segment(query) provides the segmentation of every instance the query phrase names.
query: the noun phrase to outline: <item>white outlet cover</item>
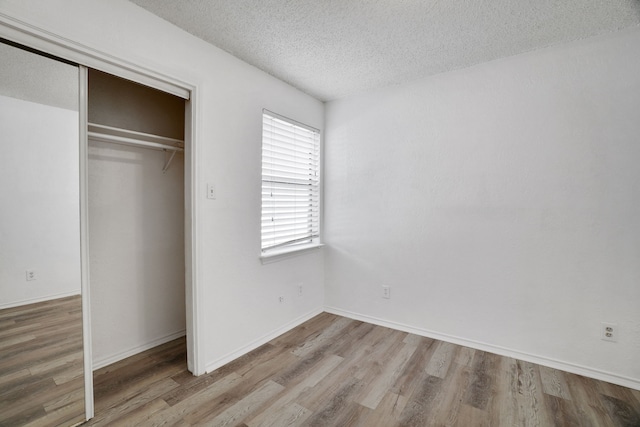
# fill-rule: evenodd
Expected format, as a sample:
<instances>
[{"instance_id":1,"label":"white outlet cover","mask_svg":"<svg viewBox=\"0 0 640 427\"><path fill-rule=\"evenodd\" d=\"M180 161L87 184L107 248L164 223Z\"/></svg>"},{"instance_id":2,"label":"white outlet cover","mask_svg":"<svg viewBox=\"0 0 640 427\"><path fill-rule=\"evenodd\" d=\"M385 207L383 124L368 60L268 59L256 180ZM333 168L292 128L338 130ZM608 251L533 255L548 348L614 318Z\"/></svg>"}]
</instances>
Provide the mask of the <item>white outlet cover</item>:
<instances>
[{"instance_id":1,"label":"white outlet cover","mask_svg":"<svg viewBox=\"0 0 640 427\"><path fill-rule=\"evenodd\" d=\"M390 287L388 286L383 286L383 298L388 299L390 299Z\"/></svg>"},{"instance_id":2,"label":"white outlet cover","mask_svg":"<svg viewBox=\"0 0 640 427\"><path fill-rule=\"evenodd\" d=\"M601 322L601 339L605 341L617 342L618 338L618 325L613 323Z\"/></svg>"}]
</instances>

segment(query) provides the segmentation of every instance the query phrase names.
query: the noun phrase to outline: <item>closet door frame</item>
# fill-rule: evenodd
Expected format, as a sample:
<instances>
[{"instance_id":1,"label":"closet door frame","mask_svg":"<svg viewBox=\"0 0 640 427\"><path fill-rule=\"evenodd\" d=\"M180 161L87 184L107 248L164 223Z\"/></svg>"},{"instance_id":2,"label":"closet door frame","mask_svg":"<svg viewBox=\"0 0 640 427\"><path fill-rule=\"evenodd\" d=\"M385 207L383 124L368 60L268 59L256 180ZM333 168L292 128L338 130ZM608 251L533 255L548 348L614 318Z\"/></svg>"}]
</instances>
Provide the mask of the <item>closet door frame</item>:
<instances>
[{"instance_id":1,"label":"closet door frame","mask_svg":"<svg viewBox=\"0 0 640 427\"><path fill-rule=\"evenodd\" d=\"M80 223L81 281L82 293L86 419L93 418L94 414L91 339L90 283L88 231L90 225L88 221L88 192L87 83L87 69L91 68L108 73L181 97L185 100L185 225L185 289L187 352L188 369L196 376L206 372L204 360L200 357L201 345L199 296L198 241L198 182L197 153L200 147L197 141L198 91L197 86L100 51L54 34L46 30L18 20L0 12L0 36L6 39L80 65L80 197Z\"/></svg>"}]
</instances>

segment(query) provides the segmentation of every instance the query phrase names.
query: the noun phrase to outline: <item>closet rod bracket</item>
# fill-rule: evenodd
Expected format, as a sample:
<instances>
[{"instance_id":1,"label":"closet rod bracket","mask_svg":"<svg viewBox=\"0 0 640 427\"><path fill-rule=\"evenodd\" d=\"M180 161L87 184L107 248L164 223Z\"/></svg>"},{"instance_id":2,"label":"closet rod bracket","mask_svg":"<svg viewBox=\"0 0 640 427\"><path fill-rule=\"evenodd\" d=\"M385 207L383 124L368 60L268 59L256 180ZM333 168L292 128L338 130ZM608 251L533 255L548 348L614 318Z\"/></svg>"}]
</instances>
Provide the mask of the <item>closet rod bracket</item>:
<instances>
[{"instance_id":1,"label":"closet rod bracket","mask_svg":"<svg viewBox=\"0 0 640 427\"><path fill-rule=\"evenodd\" d=\"M172 151L170 156L167 161L167 150L165 149L162 151L164 152L165 162L162 172L165 173L168 169L177 151Z\"/></svg>"}]
</instances>

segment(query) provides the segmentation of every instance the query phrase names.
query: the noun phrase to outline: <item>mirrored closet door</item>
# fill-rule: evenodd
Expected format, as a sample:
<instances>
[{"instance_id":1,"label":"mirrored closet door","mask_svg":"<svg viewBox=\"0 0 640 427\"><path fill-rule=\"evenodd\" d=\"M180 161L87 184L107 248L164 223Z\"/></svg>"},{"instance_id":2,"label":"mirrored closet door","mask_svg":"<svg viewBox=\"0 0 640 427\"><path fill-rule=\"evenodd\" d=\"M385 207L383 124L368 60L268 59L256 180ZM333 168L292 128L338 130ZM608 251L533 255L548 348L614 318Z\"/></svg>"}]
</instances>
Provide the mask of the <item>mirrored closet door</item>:
<instances>
[{"instance_id":1,"label":"mirrored closet door","mask_svg":"<svg viewBox=\"0 0 640 427\"><path fill-rule=\"evenodd\" d=\"M79 67L1 42L0 44L0 198L0 425L75 425L85 420L80 255L79 171Z\"/></svg>"}]
</instances>

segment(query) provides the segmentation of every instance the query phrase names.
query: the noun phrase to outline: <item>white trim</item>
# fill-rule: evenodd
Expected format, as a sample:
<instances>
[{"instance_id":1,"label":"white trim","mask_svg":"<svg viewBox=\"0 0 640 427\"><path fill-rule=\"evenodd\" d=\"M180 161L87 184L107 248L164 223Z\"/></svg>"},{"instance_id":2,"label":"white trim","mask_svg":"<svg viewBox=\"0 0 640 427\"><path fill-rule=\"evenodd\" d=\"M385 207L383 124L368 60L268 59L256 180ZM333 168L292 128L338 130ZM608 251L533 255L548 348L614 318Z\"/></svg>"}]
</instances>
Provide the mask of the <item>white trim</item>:
<instances>
[{"instance_id":1,"label":"white trim","mask_svg":"<svg viewBox=\"0 0 640 427\"><path fill-rule=\"evenodd\" d=\"M141 345L138 345L118 353L93 362L93 369L94 371L127 358L171 341L184 336L187 333L183 330L156 339Z\"/></svg>"},{"instance_id":2,"label":"white trim","mask_svg":"<svg viewBox=\"0 0 640 427\"><path fill-rule=\"evenodd\" d=\"M80 291L74 291L70 292L67 292L41 297L27 299L4 304L0 304L0 310L12 308L21 306L31 304L53 300L63 298L80 295Z\"/></svg>"},{"instance_id":3,"label":"white trim","mask_svg":"<svg viewBox=\"0 0 640 427\"><path fill-rule=\"evenodd\" d=\"M94 404L92 362L91 311L89 259L88 188L88 132L87 128L88 116L88 69L84 66L79 66L79 184L80 254L83 337L83 356L84 376L85 414L86 421L94 417Z\"/></svg>"},{"instance_id":4,"label":"white trim","mask_svg":"<svg viewBox=\"0 0 640 427\"><path fill-rule=\"evenodd\" d=\"M20 44L45 52L63 59L121 77L189 100L190 85L177 79L92 48L17 19L0 11L0 28L2 37Z\"/></svg>"},{"instance_id":5,"label":"white trim","mask_svg":"<svg viewBox=\"0 0 640 427\"><path fill-rule=\"evenodd\" d=\"M302 255L312 250L319 249L325 245L321 243L310 243L300 245L286 246L281 249L274 249L262 254L260 257L262 264L267 264Z\"/></svg>"},{"instance_id":6,"label":"white trim","mask_svg":"<svg viewBox=\"0 0 640 427\"><path fill-rule=\"evenodd\" d=\"M185 290L186 305L187 353L187 365L190 372L197 376L206 373L206 368L201 353L203 340L200 313L204 312L200 308L200 272L198 268L200 249L198 210L199 201L198 164L200 145L196 143L198 136L198 126L200 122L199 91L197 87L193 85L190 98L185 104L185 175L184 179L185 191L185 278L187 286Z\"/></svg>"},{"instance_id":7,"label":"white trim","mask_svg":"<svg viewBox=\"0 0 640 427\"><path fill-rule=\"evenodd\" d=\"M640 390L640 380L597 369L542 356L523 352L503 347L428 330L353 312L333 307L325 307L325 312L393 329L476 349L537 364L548 367L608 382L630 388Z\"/></svg>"},{"instance_id":8,"label":"white trim","mask_svg":"<svg viewBox=\"0 0 640 427\"><path fill-rule=\"evenodd\" d=\"M324 311L321 307L295 319L281 327L255 340L249 344L238 349L224 356L213 361L206 366L206 373L209 373L263 345L294 328L320 314Z\"/></svg>"}]
</instances>

